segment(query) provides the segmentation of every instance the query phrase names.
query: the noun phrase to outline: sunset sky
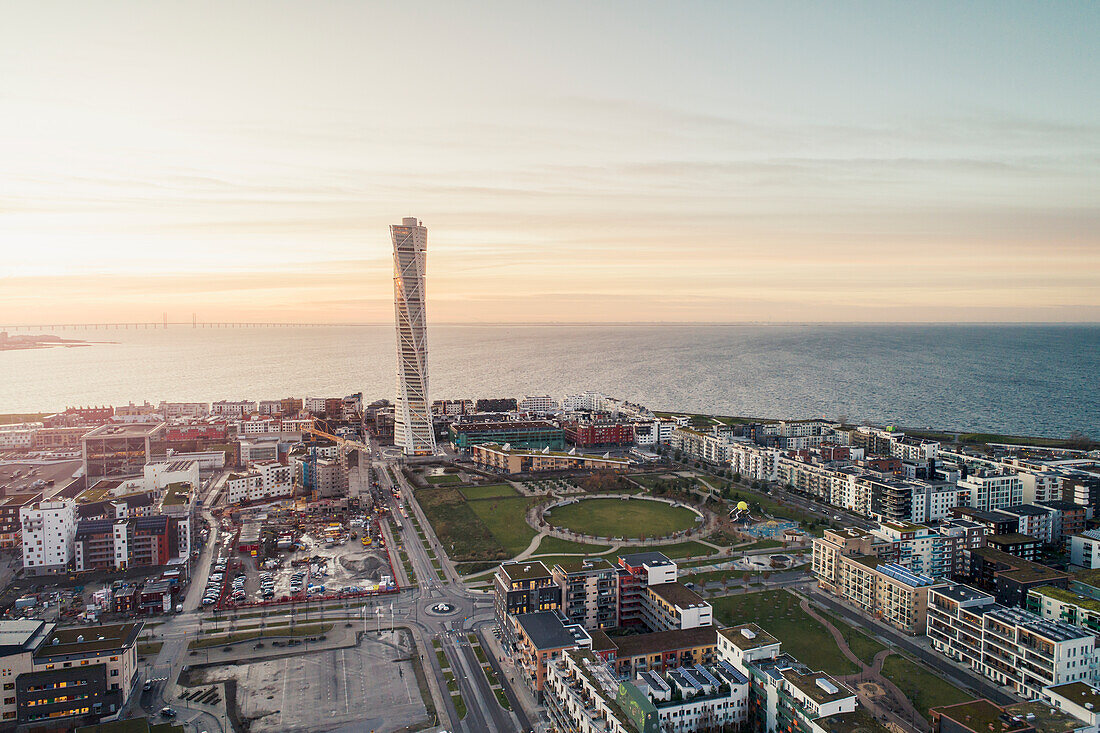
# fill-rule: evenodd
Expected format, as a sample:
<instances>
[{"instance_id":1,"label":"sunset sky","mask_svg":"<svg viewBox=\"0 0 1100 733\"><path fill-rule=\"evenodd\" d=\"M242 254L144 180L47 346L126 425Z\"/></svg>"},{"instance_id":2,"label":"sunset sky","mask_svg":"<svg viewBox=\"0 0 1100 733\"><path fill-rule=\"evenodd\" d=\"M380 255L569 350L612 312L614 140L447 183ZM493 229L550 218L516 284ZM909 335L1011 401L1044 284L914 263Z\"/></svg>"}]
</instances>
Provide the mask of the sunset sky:
<instances>
[{"instance_id":1,"label":"sunset sky","mask_svg":"<svg viewBox=\"0 0 1100 733\"><path fill-rule=\"evenodd\" d=\"M1100 321L1100 3L446 2L4 2L0 23L0 320L7 324L161 319L245 320L379 322L393 320L389 225L415 215L429 227L429 315L432 322L584 321Z\"/></svg>"}]
</instances>

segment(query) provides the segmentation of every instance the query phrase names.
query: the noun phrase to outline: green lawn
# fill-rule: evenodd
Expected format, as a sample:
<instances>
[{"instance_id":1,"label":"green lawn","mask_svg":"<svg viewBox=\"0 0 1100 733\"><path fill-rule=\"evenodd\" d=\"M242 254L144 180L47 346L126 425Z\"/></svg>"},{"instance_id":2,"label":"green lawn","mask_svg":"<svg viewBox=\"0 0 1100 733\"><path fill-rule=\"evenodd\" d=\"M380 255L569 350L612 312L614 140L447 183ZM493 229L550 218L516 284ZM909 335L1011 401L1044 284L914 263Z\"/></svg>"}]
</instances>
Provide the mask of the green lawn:
<instances>
[{"instance_id":1,"label":"green lawn","mask_svg":"<svg viewBox=\"0 0 1100 733\"><path fill-rule=\"evenodd\" d=\"M663 537L677 531L694 528L696 516L690 509L671 506L662 502L636 499L629 500L597 498L584 500L553 509L548 521L555 525L583 534L605 537L623 537L630 538Z\"/></svg>"},{"instance_id":2,"label":"green lawn","mask_svg":"<svg viewBox=\"0 0 1100 733\"><path fill-rule=\"evenodd\" d=\"M671 559L680 559L690 557L699 557L719 553L712 548L695 541L689 541L676 544L633 547L622 547L616 554L622 555L645 552L660 552Z\"/></svg>"},{"instance_id":3,"label":"green lawn","mask_svg":"<svg viewBox=\"0 0 1100 733\"><path fill-rule=\"evenodd\" d=\"M480 519L489 530L498 543L503 546L509 557L514 556L528 547L536 532L526 522L526 511L532 501L529 497L483 499L468 502L468 506Z\"/></svg>"},{"instance_id":4,"label":"green lawn","mask_svg":"<svg viewBox=\"0 0 1100 733\"><path fill-rule=\"evenodd\" d=\"M973 697L943 679L938 675L896 654L892 654L884 661L883 674L898 686L901 691L910 698L917 709L927 720L929 708L963 702L973 699Z\"/></svg>"},{"instance_id":5,"label":"green lawn","mask_svg":"<svg viewBox=\"0 0 1100 733\"><path fill-rule=\"evenodd\" d=\"M510 484L493 484L481 486L469 486L459 489L466 499L471 500L490 498L508 498L518 496L518 493Z\"/></svg>"},{"instance_id":6,"label":"green lawn","mask_svg":"<svg viewBox=\"0 0 1100 733\"><path fill-rule=\"evenodd\" d=\"M461 480L459 476L455 474L444 474L442 475L433 475L425 477L426 481L430 484L437 485L459 484Z\"/></svg>"},{"instance_id":7,"label":"green lawn","mask_svg":"<svg viewBox=\"0 0 1100 733\"><path fill-rule=\"evenodd\" d=\"M604 545L600 545L580 543L548 536L544 536L541 541L536 553L542 554L543 553L566 554L574 553L579 554L600 554L608 551L611 547Z\"/></svg>"},{"instance_id":8,"label":"green lawn","mask_svg":"<svg viewBox=\"0 0 1100 733\"><path fill-rule=\"evenodd\" d=\"M768 538L764 538L754 542L750 545L744 547L738 548L738 551L743 552L753 550L780 548L784 546L782 542Z\"/></svg>"},{"instance_id":9,"label":"green lawn","mask_svg":"<svg viewBox=\"0 0 1100 733\"><path fill-rule=\"evenodd\" d=\"M872 663L875 655L885 649L886 646L832 614L815 609L842 633L852 652L863 661L868 664Z\"/></svg>"},{"instance_id":10,"label":"green lawn","mask_svg":"<svg viewBox=\"0 0 1100 733\"><path fill-rule=\"evenodd\" d=\"M711 598L715 619L725 625L733 625L753 621L782 641L782 649L814 670L821 670L834 675L846 675L858 672L857 666L842 655L832 636L825 628L801 609L797 597L783 590L773 590L756 593Z\"/></svg>"},{"instance_id":11,"label":"green lawn","mask_svg":"<svg viewBox=\"0 0 1100 733\"><path fill-rule=\"evenodd\" d=\"M516 553L506 550L457 489L449 487L418 490L416 497L436 533L452 560L459 561L482 561L507 559Z\"/></svg>"}]
</instances>

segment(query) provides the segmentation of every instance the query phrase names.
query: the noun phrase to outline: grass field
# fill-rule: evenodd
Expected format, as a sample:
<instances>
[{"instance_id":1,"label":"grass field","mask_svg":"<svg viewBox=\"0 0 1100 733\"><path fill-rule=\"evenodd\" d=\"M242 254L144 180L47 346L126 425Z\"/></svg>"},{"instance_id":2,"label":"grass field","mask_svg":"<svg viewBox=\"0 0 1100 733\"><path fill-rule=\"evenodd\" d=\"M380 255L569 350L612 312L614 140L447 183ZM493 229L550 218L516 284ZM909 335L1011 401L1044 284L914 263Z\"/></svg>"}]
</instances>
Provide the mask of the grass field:
<instances>
[{"instance_id":1,"label":"grass field","mask_svg":"<svg viewBox=\"0 0 1100 733\"><path fill-rule=\"evenodd\" d=\"M949 705L970 700L974 697L950 684L939 676L896 654L892 654L884 661L883 674L898 686L901 691L910 698L919 712L928 720L928 708L944 705Z\"/></svg>"},{"instance_id":2,"label":"grass field","mask_svg":"<svg viewBox=\"0 0 1100 733\"><path fill-rule=\"evenodd\" d=\"M872 663L875 655L886 648L886 646L832 614L815 609L842 633L851 650L859 659L868 664Z\"/></svg>"},{"instance_id":3,"label":"grass field","mask_svg":"<svg viewBox=\"0 0 1100 733\"><path fill-rule=\"evenodd\" d=\"M834 675L855 674L858 670L856 665L842 655L831 635L825 628L801 609L797 598L783 589L741 595L710 598L716 620L726 625L734 625L747 622L755 622L782 642L782 649L814 670L822 670Z\"/></svg>"},{"instance_id":4,"label":"grass field","mask_svg":"<svg viewBox=\"0 0 1100 733\"><path fill-rule=\"evenodd\" d=\"M458 561L481 561L506 559L516 553L508 553L502 544L473 510L459 491L450 487L418 490L416 497L451 559Z\"/></svg>"},{"instance_id":5,"label":"grass field","mask_svg":"<svg viewBox=\"0 0 1100 733\"><path fill-rule=\"evenodd\" d=\"M425 479L429 484L436 485L444 485L457 484L461 482L460 476L453 474L444 474L442 475L433 475L425 477Z\"/></svg>"},{"instance_id":6,"label":"grass field","mask_svg":"<svg viewBox=\"0 0 1100 733\"><path fill-rule=\"evenodd\" d=\"M555 525L583 534L606 537L610 536L632 538L663 537L677 531L694 528L696 516L692 511L682 507L674 507L662 502L633 499L629 500L596 498L582 501L553 509L552 514L548 521Z\"/></svg>"},{"instance_id":7,"label":"grass field","mask_svg":"<svg viewBox=\"0 0 1100 733\"><path fill-rule=\"evenodd\" d=\"M582 554L600 554L608 551L611 546L580 543L549 536L544 536L541 541L536 553L571 554L569 553Z\"/></svg>"},{"instance_id":8,"label":"grass field","mask_svg":"<svg viewBox=\"0 0 1100 733\"><path fill-rule=\"evenodd\" d=\"M532 501L529 497L517 497L512 498L484 499L468 502L468 506L480 519L500 545L502 545L510 558L527 548L536 533L526 522L526 511Z\"/></svg>"},{"instance_id":9,"label":"grass field","mask_svg":"<svg viewBox=\"0 0 1100 733\"><path fill-rule=\"evenodd\" d=\"M680 559L690 557L697 557L715 554L717 551L710 547L694 541L673 544L636 547L622 547L617 554L628 554L653 551L662 553L671 559Z\"/></svg>"},{"instance_id":10,"label":"grass field","mask_svg":"<svg viewBox=\"0 0 1100 733\"><path fill-rule=\"evenodd\" d=\"M508 498L518 496L518 492L510 485L501 483L481 486L471 486L463 487L459 489L465 498L472 500L490 498Z\"/></svg>"}]
</instances>

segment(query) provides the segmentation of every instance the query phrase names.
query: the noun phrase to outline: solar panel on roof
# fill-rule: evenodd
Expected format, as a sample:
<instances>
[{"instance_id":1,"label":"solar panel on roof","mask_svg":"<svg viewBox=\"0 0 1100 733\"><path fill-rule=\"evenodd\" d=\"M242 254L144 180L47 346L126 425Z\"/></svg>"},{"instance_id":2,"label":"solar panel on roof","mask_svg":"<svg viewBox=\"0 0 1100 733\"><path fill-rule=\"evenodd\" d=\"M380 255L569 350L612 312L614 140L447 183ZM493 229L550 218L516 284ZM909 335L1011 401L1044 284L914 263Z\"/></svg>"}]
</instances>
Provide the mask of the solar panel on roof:
<instances>
[{"instance_id":1,"label":"solar panel on roof","mask_svg":"<svg viewBox=\"0 0 1100 733\"><path fill-rule=\"evenodd\" d=\"M701 664L697 664L692 668L709 684L716 687L720 685L719 681L707 670Z\"/></svg>"},{"instance_id":2,"label":"solar panel on roof","mask_svg":"<svg viewBox=\"0 0 1100 733\"><path fill-rule=\"evenodd\" d=\"M688 680L692 687L700 690L704 685L703 681L694 674L692 668L681 667L676 669L684 678Z\"/></svg>"},{"instance_id":3,"label":"solar panel on roof","mask_svg":"<svg viewBox=\"0 0 1100 733\"><path fill-rule=\"evenodd\" d=\"M718 664L719 668L732 678L741 683L747 683L747 678L731 664L725 660L721 660Z\"/></svg>"},{"instance_id":4,"label":"solar panel on roof","mask_svg":"<svg viewBox=\"0 0 1100 733\"><path fill-rule=\"evenodd\" d=\"M648 680L653 687L660 689L666 692L671 692L671 688L655 671L648 671L643 673L643 677Z\"/></svg>"}]
</instances>

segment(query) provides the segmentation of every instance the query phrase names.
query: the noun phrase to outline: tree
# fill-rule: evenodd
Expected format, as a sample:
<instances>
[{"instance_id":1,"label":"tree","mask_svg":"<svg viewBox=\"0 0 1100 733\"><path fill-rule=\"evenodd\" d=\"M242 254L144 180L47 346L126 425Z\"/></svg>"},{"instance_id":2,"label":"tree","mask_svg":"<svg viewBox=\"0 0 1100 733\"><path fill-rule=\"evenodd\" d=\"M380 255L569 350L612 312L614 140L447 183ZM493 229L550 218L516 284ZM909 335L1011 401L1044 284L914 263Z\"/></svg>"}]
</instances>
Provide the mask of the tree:
<instances>
[{"instance_id":1,"label":"tree","mask_svg":"<svg viewBox=\"0 0 1100 733\"><path fill-rule=\"evenodd\" d=\"M737 472L733 474L732 479L734 483L741 483L742 477L740 473L741 472Z\"/></svg>"}]
</instances>

